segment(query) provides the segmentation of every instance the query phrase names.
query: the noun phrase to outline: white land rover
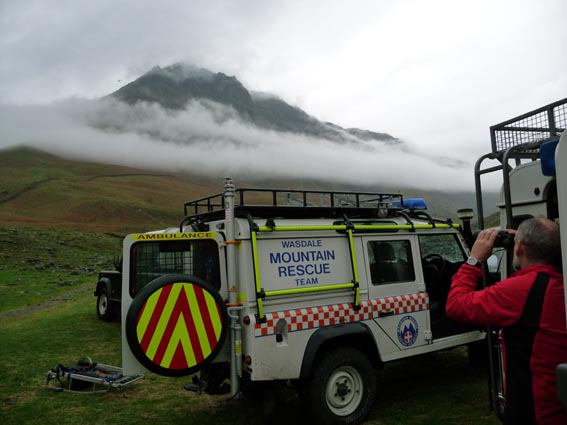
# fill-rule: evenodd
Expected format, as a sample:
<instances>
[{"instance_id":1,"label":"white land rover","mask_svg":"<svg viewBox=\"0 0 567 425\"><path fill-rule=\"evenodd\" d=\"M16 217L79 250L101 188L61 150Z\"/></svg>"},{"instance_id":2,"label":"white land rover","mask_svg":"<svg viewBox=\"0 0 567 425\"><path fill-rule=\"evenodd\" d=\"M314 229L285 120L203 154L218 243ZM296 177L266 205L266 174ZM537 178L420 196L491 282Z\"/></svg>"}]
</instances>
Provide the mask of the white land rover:
<instances>
[{"instance_id":1,"label":"white land rover","mask_svg":"<svg viewBox=\"0 0 567 425\"><path fill-rule=\"evenodd\" d=\"M187 202L181 227L151 233L130 235L124 240L122 298L123 374L135 374L149 371L173 377L199 373L195 386L213 394L229 378L232 396L239 394L243 382L290 381L298 386L316 421L323 424L360 423L371 408L376 392L375 370L390 361L484 340L485 330L460 325L447 318L444 308L451 278L468 255L458 224L431 218L422 199L406 200L400 194L244 189L235 190L232 180L226 179L223 193Z\"/></svg>"}]
</instances>

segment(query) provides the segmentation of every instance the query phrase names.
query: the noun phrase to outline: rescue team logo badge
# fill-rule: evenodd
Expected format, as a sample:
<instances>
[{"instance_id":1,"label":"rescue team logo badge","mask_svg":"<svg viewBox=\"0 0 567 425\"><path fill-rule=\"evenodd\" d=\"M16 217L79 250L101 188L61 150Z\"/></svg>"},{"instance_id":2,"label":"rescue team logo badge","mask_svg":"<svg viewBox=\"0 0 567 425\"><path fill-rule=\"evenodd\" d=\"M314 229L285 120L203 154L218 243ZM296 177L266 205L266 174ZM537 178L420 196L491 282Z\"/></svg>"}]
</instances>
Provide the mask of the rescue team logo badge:
<instances>
[{"instance_id":1,"label":"rescue team logo badge","mask_svg":"<svg viewBox=\"0 0 567 425\"><path fill-rule=\"evenodd\" d=\"M149 370L175 376L181 376L197 370L217 355L225 333L225 316L224 304L218 293L193 277L179 281L170 277L169 279L158 279L149 285L151 290L142 293L147 287L140 292L132 304L127 317L127 339L134 355ZM196 280L188 283L187 280Z\"/></svg>"},{"instance_id":2,"label":"rescue team logo badge","mask_svg":"<svg viewBox=\"0 0 567 425\"><path fill-rule=\"evenodd\" d=\"M412 345L416 342L418 334L418 324L414 317L408 315L403 317L400 321L397 328L397 332L398 338L400 342L403 346L408 347Z\"/></svg>"}]
</instances>

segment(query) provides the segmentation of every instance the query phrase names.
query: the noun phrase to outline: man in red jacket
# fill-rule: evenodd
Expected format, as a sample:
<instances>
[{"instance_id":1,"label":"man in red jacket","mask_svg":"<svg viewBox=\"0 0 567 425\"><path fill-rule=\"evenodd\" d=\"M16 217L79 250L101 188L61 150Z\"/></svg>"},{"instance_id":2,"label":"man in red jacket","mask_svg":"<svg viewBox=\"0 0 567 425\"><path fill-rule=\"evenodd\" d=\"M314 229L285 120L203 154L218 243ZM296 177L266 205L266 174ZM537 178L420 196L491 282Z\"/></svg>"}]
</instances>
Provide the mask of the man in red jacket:
<instances>
[{"instance_id":1,"label":"man in red jacket","mask_svg":"<svg viewBox=\"0 0 567 425\"><path fill-rule=\"evenodd\" d=\"M567 336L563 277L556 265L560 250L559 226L553 221L543 218L535 218L524 221L515 233L515 240L513 266L517 271L508 278L482 290L476 290L477 284L482 275L480 264L484 263L491 254L498 230L485 230L480 232L471 250L471 256L454 276L446 307L447 315L454 320L465 323L498 327L503 329L506 375L506 402L503 422L508 425L525 424L567 425L566 413L556 394L556 366L567 361Z\"/></svg>"}]
</instances>

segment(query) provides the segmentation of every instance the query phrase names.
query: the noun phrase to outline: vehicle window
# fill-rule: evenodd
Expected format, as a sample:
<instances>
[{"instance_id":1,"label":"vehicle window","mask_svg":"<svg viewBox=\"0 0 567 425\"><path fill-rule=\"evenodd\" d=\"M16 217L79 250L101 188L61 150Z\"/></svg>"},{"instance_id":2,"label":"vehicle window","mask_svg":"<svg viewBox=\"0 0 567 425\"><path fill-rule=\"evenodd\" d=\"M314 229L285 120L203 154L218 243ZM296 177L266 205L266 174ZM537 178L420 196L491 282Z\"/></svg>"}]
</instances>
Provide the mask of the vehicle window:
<instances>
[{"instance_id":1,"label":"vehicle window","mask_svg":"<svg viewBox=\"0 0 567 425\"><path fill-rule=\"evenodd\" d=\"M133 298L145 285L153 280L166 274L181 273L190 275L200 278L217 290L220 289L220 272L218 248L216 242L212 240L196 240L190 241L144 242L138 242L131 247L130 293Z\"/></svg>"},{"instance_id":2,"label":"vehicle window","mask_svg":"<svg viewBox=\"0 0 567 425\"><path fill-rule=\"evenodd\" d=\"M465 253L456 234L429 234L419 236L420 252L424 278L426 289L430 297L431 304L439 302L444 305L451 283L452 277L466 259Z\"/></svg>"},{"instance_id":3,"label":"vehicle window","mask_svg":"<svg viewBox=\"0 0 567 425\"><path fill-rule=\"evenodd\" d=\"M370 272L372 283L376 285L390 283L414 281L415 275L411 250L411 245L409 240L396 240L382 241L372 241L368 242L368 251L370 268Z\"/></svg>"},{"instance_id":4,"label":"vehicle window","mask_svg":"<svg viewBox=\"0 0 567 425\"><path fill-rule=\"evenodd\" d=\"M465 254L461 246L458 242L457 235L453 234L434 234L430 235L419 235L419 241L422 259L428 257L430 257L434 255L443 257L444 260L454 263L463 262L466 258Z\"/></svg>"}]
</instances>

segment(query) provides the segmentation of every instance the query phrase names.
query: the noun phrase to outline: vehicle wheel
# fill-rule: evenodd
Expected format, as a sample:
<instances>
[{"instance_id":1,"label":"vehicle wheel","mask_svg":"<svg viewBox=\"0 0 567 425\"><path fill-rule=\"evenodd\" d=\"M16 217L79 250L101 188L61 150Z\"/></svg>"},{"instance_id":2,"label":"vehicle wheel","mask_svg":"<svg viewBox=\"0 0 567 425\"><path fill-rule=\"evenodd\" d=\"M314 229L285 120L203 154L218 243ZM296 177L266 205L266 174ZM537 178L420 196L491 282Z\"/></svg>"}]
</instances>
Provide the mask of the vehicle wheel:
<instances>
[{"instance_id":1,"label":"vehicle wheel","mask_svg":"<svg viewBox=\"0 0 567 425\"><path fill-rule=\"evenodd\" d=\"M112 307L109 300L106 287L102 286L98 291L97 302L97 315L100 320L107 321L112 321L114 316Z\"/></svg>"},{"instance_id":2,"label":"vehicle wheel","mask_svg":"<svg viewBox=\"0 0 567 425\"><path fill-rule=\"evenodd\" d=\"M327 425L352 425L361 423L367 415L374 401L376 394L376 385L374 371L368 359L364 353L357 349L349 347L335 349L324 356L316 365L311 379L308 383L305 393L312 416L319 423Z\"/></svg>"}]
</instances>

